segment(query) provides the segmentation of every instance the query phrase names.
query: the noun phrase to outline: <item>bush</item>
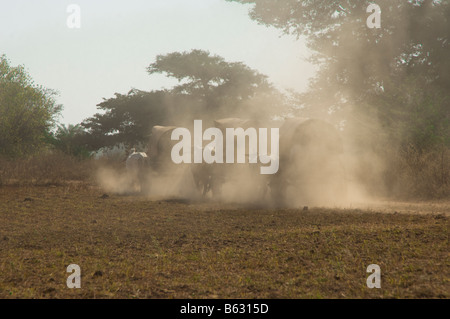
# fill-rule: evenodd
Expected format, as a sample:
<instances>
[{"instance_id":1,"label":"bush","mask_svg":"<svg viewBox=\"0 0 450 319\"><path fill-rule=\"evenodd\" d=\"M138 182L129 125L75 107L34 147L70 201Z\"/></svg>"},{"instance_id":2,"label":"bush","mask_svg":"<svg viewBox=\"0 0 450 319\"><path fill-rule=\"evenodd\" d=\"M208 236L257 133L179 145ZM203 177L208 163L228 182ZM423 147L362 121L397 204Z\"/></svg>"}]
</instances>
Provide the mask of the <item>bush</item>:
<instances>
[{"instance_id":1,"label":"bush","mask_svg":"<svg viewBox=\"0 0 450 319\"><path fill-rule=\"evenodd\" d=\"M447 147L439 150L420 151L411 144L394 153L386 172L386 180L391 194L396 197L411 199L437 199L450 198L450 151Z\"/></svg>"}]
</instances>

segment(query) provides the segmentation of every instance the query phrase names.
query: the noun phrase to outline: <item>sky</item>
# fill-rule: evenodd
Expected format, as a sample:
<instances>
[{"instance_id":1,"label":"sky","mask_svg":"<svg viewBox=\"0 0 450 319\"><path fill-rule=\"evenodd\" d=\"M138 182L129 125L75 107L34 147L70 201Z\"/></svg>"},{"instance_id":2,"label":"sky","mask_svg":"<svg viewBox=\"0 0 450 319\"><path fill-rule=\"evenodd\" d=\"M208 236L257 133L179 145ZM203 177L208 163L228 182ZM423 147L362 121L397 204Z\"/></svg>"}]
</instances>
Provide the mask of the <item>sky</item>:
<instances>
[{"instance_id":1,"label":"sky","mask_svg":"<svg viewBox=\"0 0 450 319\"><path fill-rule=\"evenodd\" d=\"M307 87L308 81L315 74L316 68L306 61L310 54L302 39L298 40L294 37L285 35L279 30L261 25L249 18L248 13L250 6L218 0L71 0L0 0L0 55L5 53L12 65L23 65L36 83L59 92L56 102L64 106L60 122L64 124L77 124L98 112L96 105L118 93L125 94L132 88L148 91L171 87L177 82L162 75L149 75L145 70L159 54L163 54L201 49L220 56L230 62L242 62L268 76L270 81L280 89L292 89L303 92ZM81 28L69 28L66 21L72 13L66 11L71 3L80 6Z\"/></svg>"}]
</instances>

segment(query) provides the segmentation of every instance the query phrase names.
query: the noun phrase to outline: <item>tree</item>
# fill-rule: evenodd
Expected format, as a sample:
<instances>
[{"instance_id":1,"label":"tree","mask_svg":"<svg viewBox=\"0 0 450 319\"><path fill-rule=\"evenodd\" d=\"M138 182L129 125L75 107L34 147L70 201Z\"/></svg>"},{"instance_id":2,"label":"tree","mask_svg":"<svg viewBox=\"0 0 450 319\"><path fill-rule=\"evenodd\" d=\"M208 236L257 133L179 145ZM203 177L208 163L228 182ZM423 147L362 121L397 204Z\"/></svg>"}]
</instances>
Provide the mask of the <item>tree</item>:
<instances>
[{"instance_id":1,"label":"tree","mask_svg":"<svg viewBox=\"0 0 450 319\"><path fill-rule=\"evenodd\" d=\"M298 104L303 104L297 111L304 116L323 117L338 124L343 124L348 150L354 150L358 163L352 166L360 168L353 173L358 181L368 186L370 192L378 191L377 185L386 186L387 194L434 197L449 194L449 177L448 156L450 144L450 45L450 0L378 0L374 2L381 8L381 28L369 28L367 8L372 1L346 0L314 0L310 1L284 0L228 0L252 5L250 9L250 17L260 23L278 28L284 32L305 38L310 49L314 51L311 61L319 65L320 70L306 93L297 95Z\"/></svg>"},{"instance_id":2,"label":"tree","mask_svg":"<svg viewBox=\"0 0 450 319\"><path fill-rule=\"evenodd\" d=\"M9 157L24 156L30 155L42 148L45 143L45 138L55 124L57 117L62 109L61 105L56 104L55 97L57 93L34 83L30 76L25 70L23 66L12 67L4 54L0 58L0 155Z\"/></svg>"},{"instance_id":3,"label":"tree","mask_svg":"<svg viewBox=\"0 0 450 319\"><path fill-rule=\"evenodd\" d=\"M156 61L147 68L148 74L161 73L178 80L180 84L174 87L172 91L173 93L189 95L199 99L199 103L203 103L206 112L217 112L221 108L226 108L226 112L233 112L232 108L237 108L242 107L242 104L261 92L267 92L273 89L267 79L267 76L261 74L240 62L227 62L221 57L202 50L193 50L189 52L176 52L157 56Z\"/></svg>"},{"instance_id":4,"label":"tree","mask_svg":"<svg viewBox=\"0 0 450 319\"><path fill-rule=\"evenodd\" d=\"M85 146L86 140L86 133L83 128L80 124L75 125L71 124L66 125L62 124L63 125L58 125L56 132L48 136L47 142L53 145L56 149L61 151L69 155L81 158L85 158L89 157L89 152Z\"/></svg>"},{"instance_id":5,"label":"tree","mask_svg":"<svg viewBox=\"0 0 450 319\"><path fill-rule=\"evenodd\" d=\"M431 134L427 139L429 143L444 141L448 144L449 134L448 130L450 102L448 90L450 86L450 6L448 0L379 0L375 2L381 7L381 29L369 29L365 23L369 15L366 10L372 1L354 1L320 0L310 1L284 0L233 0L242 3L251 4L250 17L260 23L278 28L284 32L306 38L309 47L316 52L311 60L322 67L317 77L311 84L309 92L301 96L301 101L311 112L326 114L332 113L335 121L359 119L360 123L380 122L392 139L413 141L425 134ZM411 119L413 114L433 114L433 123L429 123L430 116L423 122ZM448 128L440 131L440 138L430 138L438 130L423 129L431 126Z\"/></svg>"},{"instance_id":6,"label":"tree","mask_svg":"<svg viewBox=\"0 0 450 319\"><path fill-rule=\"evenodd\" d=\"M93 150L106 146L113 146L117 144L122 143L130 147L140 143L146 143L150 134L151 127L154 125L164 125L167 114L166 104L169 97L167 93L163 91L146 92L138 90L131 90L127 95L116 93L114 98L106 99L97 106L104 113L98 113L80 124L87 130L86 144Z\"/></svg>"},{"instance_id":7,"label":"tree","mask_svg":"<svg viewBox=\"0 0 450 319\"><path fill-rule=\"evenodd\" d=\"M239 62L227 62L222 58L200 50L193 51L180 53L176 52L157 56L156 61L149 66L147 70L150 74L160 73L178 79L180 83L169 90L153 91L149 92L133 89L127 95L116 93L114 97L103 101L97 106L104 113L98 113L83 122L82 126L88 131L87 142L91 149L97 149L104 146L111 146L122 143L129 147L148 144L151 128L155 125L191 126L194 119L208 120L226 117L236 117L245 114L263 114L282 113L283 97L270 84L265 76Z\"/></svg>"}]
</instances>

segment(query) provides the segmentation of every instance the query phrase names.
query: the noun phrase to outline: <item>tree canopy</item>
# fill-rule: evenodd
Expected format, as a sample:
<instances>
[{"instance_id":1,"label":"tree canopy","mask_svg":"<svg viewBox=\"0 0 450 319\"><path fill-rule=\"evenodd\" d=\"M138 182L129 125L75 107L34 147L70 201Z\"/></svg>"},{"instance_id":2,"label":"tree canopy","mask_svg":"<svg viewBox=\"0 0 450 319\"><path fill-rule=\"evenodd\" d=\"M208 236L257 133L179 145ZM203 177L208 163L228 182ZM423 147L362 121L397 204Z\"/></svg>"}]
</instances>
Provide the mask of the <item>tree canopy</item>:
<instances>
[{"instance_id":1,"label":"tree canopy","mask_svg":"<svg viewBox=\"0 0 450 319\"><path fill-rule=\"evenodd\" d=\"M57 118L63 106L56 104L55 100L56 92L45 88L34 83L30 76L25 70L23 66L11 66L9 61L4 54L0 59L0 155L9 157L24 156L30 155L39 150L45 142L45 138L54 126Z\"/></svg>"},{"instance_id":2,"label":"tree canopy","mask_svg":"<svg viewBox=\"0 0 450 319\"><path fill-rule=\"evenodd\" d=\"M284 32L305 38L309 47L315 51L312 61L322 66L317 77L312 83L308 93L301 96L301 102L310 109L321 109L324 115L332 111L335 118L350 121L356 116L362 122L370 122L372 118L379 120L386 129L391 131L392 136L412 142L422 147L445 143L449 146L449 120L450 100L448 90L450 86L450 6L448 0L379 0L375 2L381 7L381 28L377 29L368 28L366 21L370 14L365 11L372 1L351 1L320 0L310 1L284 0L229 0L253 5L250 10L250 17L259 23L276 27Z\"/></svg>"},{"instance_id":3,"label":"tree canopy","mask_svg":"<svg viewBox=\"0 0 450 319\"><path fill-rule=\"evenodd\" d=\"M155 62L150 65L147 70L149 74L160 73L165 74L176 79L181 83L173 88L173 92L197 96L205 100L206 106L209 109L219 108L227 98L236 103L254 96L258 91L270 89L270 85L267 80L267 76L261 74L240 62L227 62L221 57L202 50L193 50L189 52L176 52L163 55L158 55Z\"/></svg>"},{"instance_id":4,"label":"tree canopy","mask_svg":"<svg viewBox=\"0 0 450 319\"><path fill-rule=\"evenodd\" d=\"M192 124L194 119L210 119L214 117L232 117L243 112L251 112L267 110L269 103L272 112L281 111L281 107L277 108L281 103L277 92L268 81L266 76L259 73L240 62L226 62L223 58L201 50L193 50L189 52L176 52L157 56L155 62L149 65L147 70L150 75L158 73L177 79L179 84L170 89L148 92L134 89L126 94L116 93L114 97L103 101L97 106L103 113L98 113L83 122L82 126L87 130L87 143L94 149L104 146L111 146L122 142L129 147L140 143L147 144L151 129L155 125L181 125Z\"/></svg>"},{"instance_id":5,"label":"tree canopy","mask_svg":"<svg viewBox=\"0 0 450 319\"><path fill-rule=\"evenodd\" d=\"M74 156L80 158L86 158L90 157L90 153L86 146L87 142L86 138L87 136L85 131L83 127L79 124L74 125L72 124L65 125L63 124L59 124L55 132L50 132L46 138L46 142L54 147L54 149L58 150L68 155Z\"/></svg>"},{"instance_id":6,"label":"tree canopy","mask_svg":"<svg viewBox=\"0 0 450 319\"><path fill-rule=\"evenodd\" d=\"M166 118L169 114L169 106L173 101L169 93L162 91L156 91L148 92L137 90L132 90L126 94L122 94L116 93L114 98L106 99L97 106L104 113L98 113L83 122L82 125L87 131L86 141L92 150L107 146L112 146L121 143L130 146L146 141L150 134L151 127L155 125L166 125Z\"/></svg>"}]
</instances>

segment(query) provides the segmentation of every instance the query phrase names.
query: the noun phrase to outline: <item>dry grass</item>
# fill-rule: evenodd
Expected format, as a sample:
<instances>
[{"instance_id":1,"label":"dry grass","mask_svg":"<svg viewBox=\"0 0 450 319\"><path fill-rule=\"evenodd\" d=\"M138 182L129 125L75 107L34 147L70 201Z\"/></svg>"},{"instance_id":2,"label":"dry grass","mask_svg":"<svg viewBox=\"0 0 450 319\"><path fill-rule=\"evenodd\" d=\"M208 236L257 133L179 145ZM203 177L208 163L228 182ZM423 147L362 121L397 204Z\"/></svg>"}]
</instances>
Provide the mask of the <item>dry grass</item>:
<instances>
[{"instance_id":1,"label":"dry grass","mask_svg":"<svg viewBox=\"0 0 450 319\"><path fill-rule=\"evenodd\" d=\"M448 298L450 293L448 247L448 203L441 207L441 213L422 214L312 208L308 211L290 209L274 210L208 203L192 203L174 200L152 200L136 196L111 195L101 199L102 190L83 184L71 184L60 187L0 187L0 298ZM382 272L382 289L368 289L366 285L366 267L373 263L380 265ZM68 289L66 267L73 263L81 265L82 289Z\"/></svg>"},{"instance_id":2,"label":"dry grass","mask_svg":"<svg viewBox=\"0 0 450 319\"><path fill-rule=\"evenodd\" d=\"M420 152L411 146L400 151L391 148L385 155L387 164L382 173L372 166L372 159L368 158L366 163L357 172L357 181L366 186L369 191L385 197L410 200L439 199L450 199L450 150L444 149L438 151ZM116 172L118 176L125 174L125 167L124 162L114 158L105 158L97 160L91 159L78 159L57 151L43 153L27 159L8 160L0 158L0 186L48 186L52 185L61 186L77 182L81 182L89 184L96 183L99 168Z\"/></svg>"},{"instance_id":3,"label":"dry grass","mask_svg":"<svg viewBox=\"0 0 450 319\"><path fill-rule=\"evenodd\" d=\"M32 185L37 186L62 185L68 182L78 181L79 182L84 181L89 182L94 170L96 166L95 162L91 160L80 160L56 151L54 152L49 152L34 156L30 158L20 158L12 160L8 160L0 158L0 185L13 185L17 186Z\"/></svg>"}]
</instances>

